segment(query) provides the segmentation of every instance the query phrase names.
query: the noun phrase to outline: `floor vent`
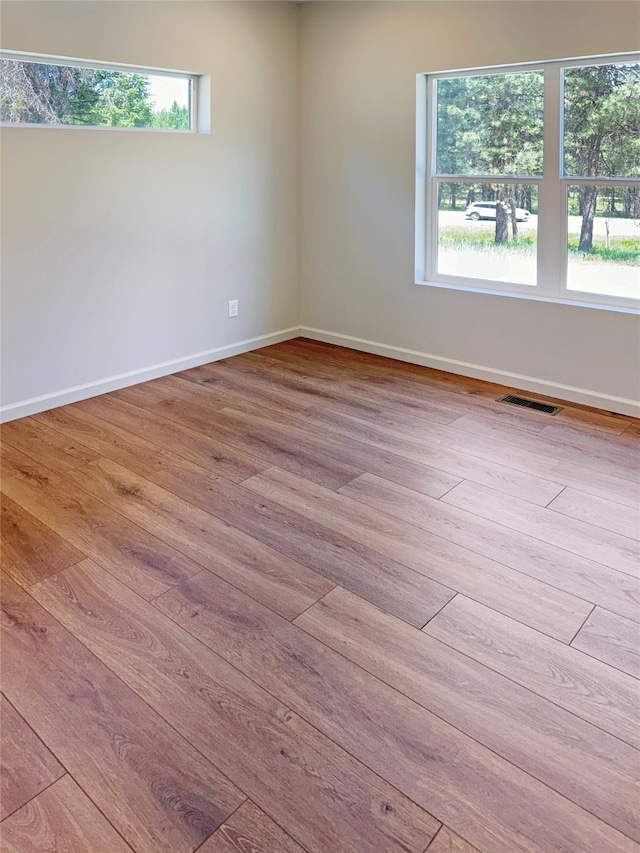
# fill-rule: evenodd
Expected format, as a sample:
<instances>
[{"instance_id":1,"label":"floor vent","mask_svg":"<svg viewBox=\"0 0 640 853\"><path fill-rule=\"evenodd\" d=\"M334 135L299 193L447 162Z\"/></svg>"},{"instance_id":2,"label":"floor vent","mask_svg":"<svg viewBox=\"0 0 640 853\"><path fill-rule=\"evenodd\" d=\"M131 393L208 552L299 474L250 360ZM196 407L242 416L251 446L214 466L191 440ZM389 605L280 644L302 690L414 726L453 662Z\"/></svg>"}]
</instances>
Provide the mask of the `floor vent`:
<instances>
[{"instance_id":1,"label":"floor vent","mask_svg":"<svg viewBox=\"0 0 640 853\"><path fill-rule=\"evenodd\" d=\"M561 407L554 406L531 400L524 398L511 395L507 395L498 399L497 401L546 413L554 415L561 411Z\"/></svg>"}]
</instances>

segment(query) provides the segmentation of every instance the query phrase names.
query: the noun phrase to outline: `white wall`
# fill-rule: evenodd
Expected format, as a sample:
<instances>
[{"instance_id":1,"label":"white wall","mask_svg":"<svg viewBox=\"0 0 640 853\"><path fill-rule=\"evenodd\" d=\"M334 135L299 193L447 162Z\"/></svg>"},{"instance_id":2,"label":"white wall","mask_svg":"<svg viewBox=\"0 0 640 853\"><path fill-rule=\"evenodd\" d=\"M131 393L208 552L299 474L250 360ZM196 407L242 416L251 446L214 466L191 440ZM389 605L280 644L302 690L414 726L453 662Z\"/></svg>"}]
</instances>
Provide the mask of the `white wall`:
<instances>
[{"instance_id":1,"label":"white wall","mask_svg":"<svg viewBox=\"0 0 640 853\"><path fill-rule=\"evenodd\" d=\"M3 405L7 419L154 376L153 366L299 325L297 151L298 7L288 3L118 2L2 2L2 48L190 71L211 75L211 135L185 135L121 131L10 127L2 130L2 219ZM227 319L227 300L239 298L240 317ZM191 365L187 360L154 371L160 374ZM109 383L108 378L142 370Z\"/></svg>"},{"instance_id":2,"label":"white wall","mask_svg":"<svg viewBox=\"0 0 640 853\"><path fill-rule=\"evenodd\" d=\"M598 310L413 285L414 237L415 78L420 72L639 49L640 7L634 2L602 2L399 2L307 3L302 8L301 52L302 250L302 325L332 334L314 336L349 344L349 336L384 345L380 348L357 341L354 346L394 355L394 347L416 351L398 356L543 392L622 411L634 411L628 404L610 397L638 400L639 337L637 316Z\"/></svg>"}]
</instances>

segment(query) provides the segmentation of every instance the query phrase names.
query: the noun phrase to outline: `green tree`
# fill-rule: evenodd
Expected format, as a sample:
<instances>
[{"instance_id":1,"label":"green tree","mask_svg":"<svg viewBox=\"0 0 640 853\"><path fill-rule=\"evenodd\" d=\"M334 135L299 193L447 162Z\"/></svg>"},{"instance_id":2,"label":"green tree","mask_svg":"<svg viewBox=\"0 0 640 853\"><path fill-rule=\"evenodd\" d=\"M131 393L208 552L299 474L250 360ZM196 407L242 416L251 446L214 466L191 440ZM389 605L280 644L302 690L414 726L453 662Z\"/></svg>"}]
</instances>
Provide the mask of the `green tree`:
<instances>
[{"instance_id":1,"label":"green tree","mask_svg":"<svg viewBox=\"0 0 640 853\"><path fill-rule=\"evenodd\" d=\"M437 150L437 172L448 174L484 174L531 175L540 174L542 169L542 122L543 88L542 75L538 72L451 78L438 81Z\"/></svg>"},{"instance_id":2,"label":"green tree","mask_svg":"<svg viewBox=\"0 0 640 853\"><path fill-rule=\"evenodd\" d=\"M93 114L100 97L96 87L99 72L80 68L2 60L0 64L0 119L4 121L34 123L63 124L93 124Z\"/></svg>"},{"instance_id":3,"label":"green tree","mask_svg":"<svg viewBox=\"0 0 640 853\"><path fill-rule=\"evenodd\" d=\"M177 101L174 101L170 109L163 109L154 114L153 123L153 127L164 128L189 130L189 111L186 106L182 107L178 105Z\"/></svg>"},{"instance_id":4,"label":"green tree","mask_svg":"<svg viewBox=\"0 0 640 853\"><path fill-rule=\"evenodd\" d=\"M449 174L474 173L474 167L480 152L480 139L478 130L479 116L476 109L469 106L470 96L470 77L461 77L438 81L437 116L437 171L441 174ZM446 186L449 191L451 207L455 210L457 194L461 185L449 182ZM440 185L441 189L446 185Z\"/></svg>"},{"instance_id":5,"label":"green tree","mask_svg":"<svg viewBox=\"0 0 640 853\"><path fill-rule=\"evenodd\" d=\"M0 117L3 121L53 124L131 127L152 127L156 121L150 100L148 77L133 73L88 69L40 63L31 63L14 60L2 60L0 66ZM167 123L161 123L156 126L171 127L184 125L184 116L172 107L167 113Z\"/></svg>"},{"instance_id":6,"label":"green tree","mask_svg":"<svg viewBox=\"0 0 640 853\"><path fill-rule=\"evenodd\" d=\"M565 174L570 176L617 177L640 176L640 64L610 64L568 69L565 74L564 125ZM591 252L593 244L593 222L596 214L599 189L596 185L580 186L578 195L582 220L578 251Z\"/></svg>"},{"instance_id":7,"label":"green tree","mask_svg":"<svg viewBox=\"0 0 640 853\"><path fill-rule=\"evenodd\" d=\"M100 119L99 124L117 127L146 127L153 126L154 118L149 98L149 79L143 75L120 72L100 72L101 76L97 86L97 90L99 94L98 110Z\"/></svg>"}]
</instances>

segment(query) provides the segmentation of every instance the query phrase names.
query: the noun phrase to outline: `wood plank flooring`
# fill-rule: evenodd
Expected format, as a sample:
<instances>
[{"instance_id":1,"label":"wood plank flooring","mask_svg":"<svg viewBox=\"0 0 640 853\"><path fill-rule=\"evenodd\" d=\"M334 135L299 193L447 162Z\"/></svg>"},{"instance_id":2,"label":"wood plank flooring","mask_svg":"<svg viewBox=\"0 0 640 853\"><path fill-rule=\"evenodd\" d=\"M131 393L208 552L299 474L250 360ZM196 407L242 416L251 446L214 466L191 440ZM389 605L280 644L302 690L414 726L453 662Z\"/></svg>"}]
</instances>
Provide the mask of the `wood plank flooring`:
<instances>
[{"instance_id":1,"label":"wood plank flooring","mask_svg":"<svg viewBox=\"0 0 640 853\"><path fill-rule=\"evenodd\" d=\"M61 853L65 851L90 851L94 853L132 853L132 848L127 845L71 776L66 775L1 823L1 839L3 853L23 853L28 850L40 853Z\"/></svg>"},{"instance_id":2,"label":"wood plank flooring","mask_svg":"<svg viewBox=\"0 0 640 853\"><path fill-rule=\"evenodd\" d=\"M65 774L64 769L50 751L38 738L4 696L0 695L0 731L2 735L0 746L0 766L2 770L0 781L0 820L3 820Z\"/></svg>"},{"instance_id":3,"label":"wood plank flooring","mask_svg":"<svg viewBox=\"0 0 640 853\"><path fill-rule=\"evenodd\" d=\"M303 339L297 339L6 424L2 429L1 848L12 853L455 853L640 853L640 500L640 424L631 418L566 404L556 417L513 409L495 400L510 389Z\"/></svg>"}]
</instances>

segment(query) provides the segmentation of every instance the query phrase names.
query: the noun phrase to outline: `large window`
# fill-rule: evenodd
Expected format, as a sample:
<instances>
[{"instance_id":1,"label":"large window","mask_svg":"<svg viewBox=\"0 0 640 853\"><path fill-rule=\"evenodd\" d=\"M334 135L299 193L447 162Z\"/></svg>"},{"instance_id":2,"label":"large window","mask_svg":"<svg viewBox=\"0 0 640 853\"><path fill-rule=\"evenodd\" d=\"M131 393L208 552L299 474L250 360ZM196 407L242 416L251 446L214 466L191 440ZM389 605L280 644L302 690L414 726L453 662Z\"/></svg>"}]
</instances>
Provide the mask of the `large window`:
<instances>
[{"instance_id":1,"label":"large window","mask_svg":"<svg viewBox=\"0 0 640 853\"><path fill-rule=\"evenodd\" d=\"M0 58L0 121L4 124L136 128L188 131L195 129L195 115L197 76L188 74L106 65L92 66L72 60L1 53Z\"/></svg>"},{"instance_id":2,"label":"large window","mask_svg":"<svg viewBox=\"0 0 640 853\"><path fill-rule=\"evenodd\" d=\"M418 115L416 281L444 286L473 288L542 298L636 309L640 304L640 55L617 56L419 75Z\"/></svg>"}]
</instances>

